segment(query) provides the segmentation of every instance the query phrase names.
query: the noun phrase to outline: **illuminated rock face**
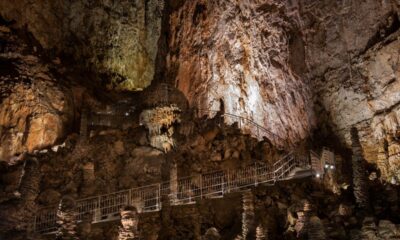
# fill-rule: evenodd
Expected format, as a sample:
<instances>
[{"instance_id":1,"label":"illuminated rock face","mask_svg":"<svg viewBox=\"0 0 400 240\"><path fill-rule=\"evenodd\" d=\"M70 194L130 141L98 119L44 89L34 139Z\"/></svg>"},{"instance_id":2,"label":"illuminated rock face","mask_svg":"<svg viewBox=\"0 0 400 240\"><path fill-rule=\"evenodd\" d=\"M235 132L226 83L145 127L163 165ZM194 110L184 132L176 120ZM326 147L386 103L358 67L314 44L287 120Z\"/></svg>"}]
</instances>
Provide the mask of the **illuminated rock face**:
<instances>
[{"instance_id":1,"label":"illuminated rock face","mask_svg":"<svg viewBox=\"0 0 400 240\"><path fill-rule=\"evenodd\" d=\"M293 142L306 138L314 122L310 93L305 83L295 72L290 63L292 56L290 50L293 44L289 38L289 34L297 34L298 22L289 20L285 4L280 1L206 1L196 0L186 2L170 16L170 52L167 58L167 69L174 77L175 84L187 97L191 105L206 109L219 110L220 98L224 102L225 112L234 114L251 119L278 135ZM303 47L300 42L296 51L300 52ZM303 65L300 53L298 66Z\"/></svg>"},{"instance_id":2,"label":"illuminated rock face","mask_svg":"<svg viewBox=\"0 0 400 240\"><path fill-rule=\"evenodd\" d=\"M0 1L0 14L8 20L15 20L19 27L26 24L28 29L46 50L54 47L58 51L73 55L76 60L94 68L94 71L107 76L110 88L129 90L147 87L153 79L158 40L161 28L161 19L164 2L160 0L118 1L28 1L24 0L18 1Z\"/></svg>"},{"instance_id":3,"label":"illuminated rock face","mask_svg":"<svg viewBox=\"0 0 400 240\"><path fill-rule=\"evenodd\" d=\"M141 113L140 118L140 123L146 127L149 131L149 135L150 145L156 148L165 152L169 152L175 145L175 140L173 139L174 129L173 124L180 122L180 109L175 106L171 105L172 106L159 107L152 109L145 110Z\"/></svg>"},{"instance_id":4,"label":"illuminated rock face","mask_svg":"<svg viewBox=\"0 0 400 240\"><path fill-rule=\"evenodd\" d=\"M369 0L362 3L355 2L313 1L304 1L300 14L303 20L307 45L306 56L313 90L316 101L317 115L321 125L328 124L343 143L350 148L350 129L353 125L358 128L365 159L371 162L376 162L384 139L389 135L395 136L399 109L400 98L399 65L395 63L399 56L400 42L397 38L399 25L398 15L399 9L398 1L373 1Z\"/></svg>"}]
</instances>

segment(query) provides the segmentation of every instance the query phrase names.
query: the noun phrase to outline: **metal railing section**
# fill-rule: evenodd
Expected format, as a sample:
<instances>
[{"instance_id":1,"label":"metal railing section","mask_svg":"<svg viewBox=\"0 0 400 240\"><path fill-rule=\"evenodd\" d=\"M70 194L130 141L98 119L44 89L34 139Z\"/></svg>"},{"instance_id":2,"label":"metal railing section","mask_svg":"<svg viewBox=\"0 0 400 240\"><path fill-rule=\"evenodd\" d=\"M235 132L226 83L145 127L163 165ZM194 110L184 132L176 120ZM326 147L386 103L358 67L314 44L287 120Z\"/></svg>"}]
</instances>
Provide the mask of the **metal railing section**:
<instances>
[{"instance_id":1,"label":"metal railing section","mask_svg":"<svg viewBox=\"0 0 400 240\"><path fill-rule=\"evenodd\" d=\"M270 140L273 145L280 147L291 147L292 145L289 141L272 132L271 131L252 120L244 117L229 113L224 113L220 116L229 119L233 122L231 123L237 122L238 124L239 129L242 129L247 126L253 136L255 136L258 140L262 140L264 136L265 137ZM198 109L198 114L200 118L203 114L216 114L220 111L205 109Z\"/></svg>"},{"instance_id":2,"label":"metal railing section","mask_svg":"<svg viewBox=\"0 0 400 240\"><path fill-rule=\"evenodd\" d=\"M77 221L82 221L85 215L90 215L93 223L108 221L119 219L119 212L122 207L128 205L132 205L136 207L139 212L152 212L161 210L161 202L163 196L168 196L170 200L170 205L181 205L195 203L196 200L222 197L226 194L232 192L237 192L243 189L261 184L269 184L273 185L276 181L280 181L291 178L291 174L295 168L310 169L309 158L296 158L292 154L288 154L271 166L264 164L257 163L242 169L212 172L178 179L177 190L171 190L171 182L165 182L137 188L130 189L112 193L78 200L76 204ZM34 231L40 233L49 233L55 231L57 226L56 221L57 207L40 209L35 218Z\"/></svg>"}]
</instances>

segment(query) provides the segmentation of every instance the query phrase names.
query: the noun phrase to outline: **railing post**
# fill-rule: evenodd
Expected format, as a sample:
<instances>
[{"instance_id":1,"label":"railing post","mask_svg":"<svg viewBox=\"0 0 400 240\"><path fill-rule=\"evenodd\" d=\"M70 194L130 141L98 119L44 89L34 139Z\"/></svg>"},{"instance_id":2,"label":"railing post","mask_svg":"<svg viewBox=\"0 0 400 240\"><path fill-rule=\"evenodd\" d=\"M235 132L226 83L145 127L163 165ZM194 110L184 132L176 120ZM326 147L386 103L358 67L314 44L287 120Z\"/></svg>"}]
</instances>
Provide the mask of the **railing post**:
<instances>
[{"instance_id":1,"label":"railing post","mask_svg":"<svg viewBox=\"0 0 400 240\"><path fill-rule=\"evenodd\" d=\"M161 183L159 183L158 186L158 190L157 205L157 210L161 210L162 206L160 205L162 205L161 200Z\"/></svg>"},{"instance_id":2,"label":"railing post","mask_svg":"<svg viewBox=\"0 0 400 240\"><path fill-rule=\"evenodd\" d=\"M97 222L101 220L101 209L100 200L100 196L98 196L97 199L97 208L95 209L94 216L94 222Z\"/></svg>"},{"instance_id":3,"label":"railing post","mask_svg":"<svg viewBox=\"0 0 400 240\"><path fill-rule=\"evenodd\" d=\"M254 174L255 182L255 186L258 186L258 179L257 166L257 162L255 162L254 169Z\"/></svg>"},{"instance_id":4,"label":"railing post","mask_svg":"<svg viewBox=\"0 0 400 240\"><path fill-rule=\"evenodd\" d=\"M35 233L36 231L37 216L36 214L34 217L32 229L32 232Z\"/></svg>"},{"instance_id":5,"label":"railing post","mask_svg":"<svg viewBox=\"0 0 400 240\"><path fill-rule=\"evenodd\" d=\"M127 204L129 207L132 203L131 202L132 197L131 190L130 188L128 191L128 197Z\"/></svg>"},{"instance_id":6,"label":"railing post","mask_svg":"<svg viewBox=\"0 0 400 240\"><path fill-rule=\"evenodd\" d=\"M200 175L200 179L199 183L200 187L200 199L203 199L203 180L202 182L203 177L202 179L203 175L201 173Z\"/></svg>"},{"instance_id":7,"label":"railing post","mask_svg":"<svg viewBox=\"0 0 400 240\"><path fill-rule=\"evenodd\" d=\"M231 189L230 188L230 173L229 168L226 173L227 179L227 193L229 193Z\"/></svg>"}]
</instances>

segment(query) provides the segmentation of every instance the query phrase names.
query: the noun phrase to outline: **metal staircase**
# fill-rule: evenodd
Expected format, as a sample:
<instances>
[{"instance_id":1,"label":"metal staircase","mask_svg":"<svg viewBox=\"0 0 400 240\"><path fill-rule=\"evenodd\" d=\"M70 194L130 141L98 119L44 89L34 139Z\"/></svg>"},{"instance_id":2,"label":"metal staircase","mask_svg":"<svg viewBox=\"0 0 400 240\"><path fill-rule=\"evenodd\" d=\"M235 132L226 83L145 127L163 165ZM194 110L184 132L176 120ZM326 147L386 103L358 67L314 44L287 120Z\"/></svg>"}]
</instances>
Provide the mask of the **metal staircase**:
<instances>
[{"instance_id":1,"label":"metal staircase","mask_svg":"<svg viewBox=\"0 0 400 240\"><path fill-rule=\"evenodd\" d=\"M308 157L302 158L297 158L292 154L288 154L271 166L258 164L244 168L233 170L219 171L188 177L178 179L178 192L171 191L171 182L166 182L140 187L78 200L76 207L77 220L81 221L85 215L90 214L92 217L92 223L112 221L119 219L119 212L122 207L128 205L133 205L141 212L149 212L160 211L162 207L161 200L163 196L169 197L172 206L181 205L192 204L201 199L217 198L222 197L226 194L234 192L238 192L260 184L268 184L273 185L275 182L311 176L313 173ZM56 220L57 206L45 208L37 212L34 223L34 231L38 233L46 234L54 232L57 227Z\"/></svg>"},{"instance_id":2,"label":"metal staircase","mask_svg":"<svg viewBox=\"0 0 400 240\"><path fill-rule=\"evenodd\" d=\"M76 211L78 221L82 221L85 216L90 215L92 219L92 223L98 223L118 220L120 217L120 210L123 206L132 205L136 207L139 212L153 212L160 211L162 207L162 198L168 197L172 206L192 204L201 199L220 198L229 193L242 191L260 184L274 185L278 181L282 181L308 177L314 175L319 176L320 171L323 170L323 163L332 161L328 152L320 158L317 154L311 151L311 157L297 157L291 152L272 165L257 163L251 166L244 168L232 170L222 170L179 179L172 182L163 182L146 186L124 190L107 194L77 200ZM226 113L221 115L225 123L227 117L232 122L237 122L241 130L244 125L253 130L251 133L258 139L267 138L276 146L281 147L291 147L290 143L260 125L249 119ZM57 206L52 206L38 211L35 217L33 228L34 232L42 234L49 234L54 233L57 229ZM207 113L215 114L219 111L205 110L199 110L199 113ZM326 161L321 161L325 158L330 158Z\"/></svg>"},{"instance_id":3,"label":"metal staircase","mask_svg":"<svg viewBox=\"0 0 400 240\"><path fill-rule=\"evenodd\" d=\"M224 120L224 122L232 123L237 122L239 130L240 129L249 131L251 135L255 137L259 140L262 140L264 137L270 140L273 145L279 148L289 148L293 146L288 140L283 138L257 123L250 119L230 113L222 113L221 116ZM203 115L207 114L211 116L216 115L221 112L215 110L203 109L198 109L198 114L200 118Z\"/></svg>"}]
</instances>

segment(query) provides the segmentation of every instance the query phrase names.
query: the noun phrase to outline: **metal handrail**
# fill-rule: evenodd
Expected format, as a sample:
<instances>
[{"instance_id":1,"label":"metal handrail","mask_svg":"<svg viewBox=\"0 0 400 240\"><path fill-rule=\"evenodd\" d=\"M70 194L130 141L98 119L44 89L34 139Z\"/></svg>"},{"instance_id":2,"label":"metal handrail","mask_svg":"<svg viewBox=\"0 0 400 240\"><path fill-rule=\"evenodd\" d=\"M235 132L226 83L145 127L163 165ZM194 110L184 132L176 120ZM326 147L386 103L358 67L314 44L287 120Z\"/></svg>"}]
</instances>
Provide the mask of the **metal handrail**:
<instances>
[{"instance_id":1,"label":"metal handrail","mask_svg":"<svg viewBox=\"0 0 400 240\"><path fill-rule=\"evenodd\" d=\"M257 138L260 138L260 135L259 130L261 130L269 135L269 137L272 137L272 139L269 138L269 140L273 141L275 145L279 146L279 143L275 140L278 139L283 145L283 147L290 147L291 145L287 140L276 134L272 132L263 126L262 126L254 121L254 120L244 117L230 113L221 113L223 117L224 116L230 116L228 117L236 118L244 122L248 121L247 122L251 125L257 129ZM213 113L218 113L221 111L206 109L198 109L198 112ZM240 124L241 124L239 121L239 128L241 128Z\"/></svg>"},{"instance_id":2,"label":"metal handrail","mask_svg":"<svg viewBox=\"0 0 400 240\"><path fill-rule=\"evenodd\" d=\"M216 197L222 197L226 193L238 191L245 188L265 183L273 183L286 179L295 167L309 166L308 159L296 159L291 153L283 157L277 162L268 167L267 165L256 165L236 170L218 171L177 179L178 185L178 192L171 191L169 181L115 192L81 199L76 202L76 208L77 220L80 221L85 214L92 214L92 223L116 220L119 218L119 210L125 205L137 205L138 210L142 212L151 212L161 210L161 200L162 196L172 196L171 201L171 205L181 205L193 203L196 199L200 199ZM43 208L36 214L34 230L40 233L48 233L56 229L56 222L57 206Z\"/></svg>"}]
</instances>

